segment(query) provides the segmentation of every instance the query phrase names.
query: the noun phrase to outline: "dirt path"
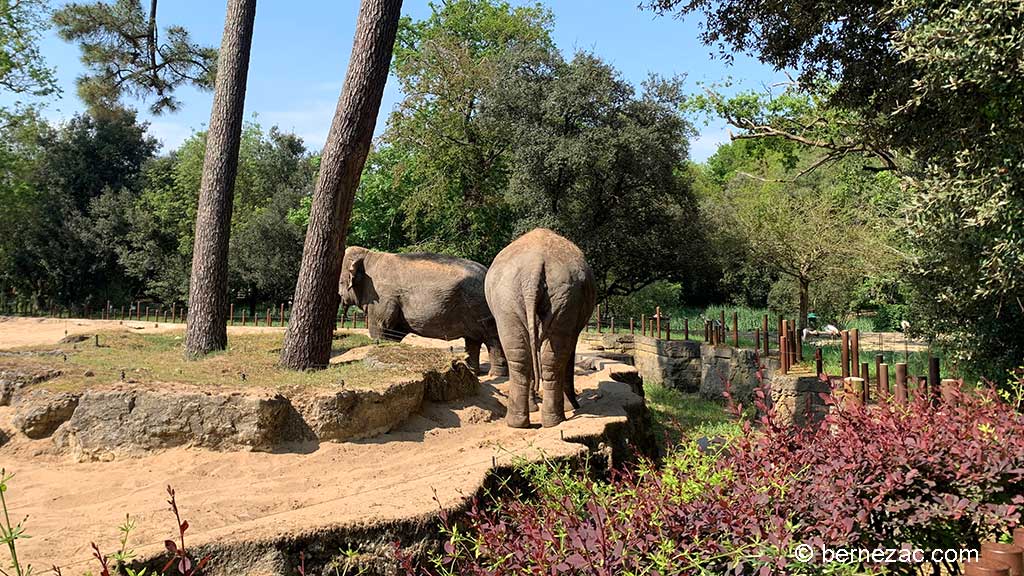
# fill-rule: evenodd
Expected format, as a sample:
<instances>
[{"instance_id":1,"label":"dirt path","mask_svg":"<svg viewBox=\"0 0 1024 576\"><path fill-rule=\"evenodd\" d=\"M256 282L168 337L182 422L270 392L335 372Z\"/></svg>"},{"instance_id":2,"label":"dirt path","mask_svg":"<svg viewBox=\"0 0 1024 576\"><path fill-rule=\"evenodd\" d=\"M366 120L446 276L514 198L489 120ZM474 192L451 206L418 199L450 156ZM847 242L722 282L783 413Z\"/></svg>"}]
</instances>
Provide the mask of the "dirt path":
<instances>
[{"instance_id":1,"label":"dirt path","mask_svg":"<svg viewBox=\"0 0 1024 576\"><path fill-rule=\"evenodd\" d=\"M507 464L518 456L569 456L587 451L581 444L562 441L562 437L592 436L625 419L624 405L638 400L625 385L610 381L607 370L576 378L583 408L568 421L555 429L513 430L503 424L505 385L485 383L481 395L462 405L430 405L396 431L371 440L312 446L304 453L215 452L198 449L173 449L143 458L110 462L73 463L62 457L38 454L39 441L16 437L0 450L0 465L16 474L6 495L13 519L27 517L26 530L33 538L19 542L19 557L42 571L56 564L68 575L98 571L91 558L90 543L95 541L105 553L116 550L119 526L129 513L138 523L131 544L141 556L160 553L164 539L175 537L174 522L166 503L166 485L175 487L183 517L190 522L189 544L265 541L334 527L426 516L440 506L456 507L477 490L494 462ZM0 347L49 344L64 337L64 321L0 321ZM111 322L81 321L69 323L68 332L94 333L99 329L135 329ZM11 407L0 408L0 427L10 431ZM142 330L181 330L179 326ZM425 345L448 346L437 342L417 342ZM249 330L276 330L271 328L245 328Z\"/></svg>"}]
</instances>

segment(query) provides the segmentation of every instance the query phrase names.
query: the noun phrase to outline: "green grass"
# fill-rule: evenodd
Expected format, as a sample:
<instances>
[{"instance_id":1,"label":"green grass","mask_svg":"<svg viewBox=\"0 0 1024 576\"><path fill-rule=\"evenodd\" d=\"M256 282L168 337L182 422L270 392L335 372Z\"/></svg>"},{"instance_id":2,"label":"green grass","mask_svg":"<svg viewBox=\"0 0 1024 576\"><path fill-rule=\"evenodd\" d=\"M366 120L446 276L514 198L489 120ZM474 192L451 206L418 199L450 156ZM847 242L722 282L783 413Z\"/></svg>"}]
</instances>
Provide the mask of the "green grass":
<instances>
[{"instance_id":1,"label":"green grass","mask_svg":"<svg viewBox=\"0 0 1024 576\"><path fill-rule=\"evenodd\" d=\"M645 383L644 388L647 406L652 416L654 432L658 440L667 439L673 444L678 443L686 437L701 436L732 436L740 433L741 429L740 422L728 412L724 404L701 398L698 394L682 392L656 384Z\"/></svg>"},{"instance_id":2,"label":"green grass","mask_svg":"<svg viewBox=\"0 0 1024 576\"><path fill-rule=\"evenodd\" d=\"M60 370L63 375L39 385L55 391L80 391L88 388L120 382L123 371L125 380L141 384L181 383L209 388L254 386L278 390L335 387L343 383L352 387L377 387L442 366L449 360L449 351L413 347L394 343L379 344L372 354L378 363L374 365L358 362L330 366L322 371L300 372L283 369L278 364L282 339L281 333L231 334L228 349L197 360L184 360L182 333L178 331L158 334L138 334L126 332L100 333L100 347L95 346L94 340L43 348L20 348L19 352L49 352L57 349L59 354L33 354L0 357L0 367L27 371ZM370 344L370 339L360 334L339 332L333 342L333 352L338 355L349 349Z\"/></svg>"}]
</instances>

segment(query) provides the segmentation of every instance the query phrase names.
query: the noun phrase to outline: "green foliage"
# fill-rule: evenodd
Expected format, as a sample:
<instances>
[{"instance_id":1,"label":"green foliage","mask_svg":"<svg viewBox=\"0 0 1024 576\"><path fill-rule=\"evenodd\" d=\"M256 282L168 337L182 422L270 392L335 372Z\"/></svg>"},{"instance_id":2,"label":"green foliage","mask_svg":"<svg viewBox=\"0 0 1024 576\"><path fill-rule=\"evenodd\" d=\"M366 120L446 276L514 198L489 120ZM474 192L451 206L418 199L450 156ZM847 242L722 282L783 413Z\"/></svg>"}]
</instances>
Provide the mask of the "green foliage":
<instances>
[{"instance_id":1,"label":"green foliage","mask_svg":"<svg viewBox=\"0 0 1024 576\"><path fill-rule=\"evenodd\" d=\"M947 348L954 359L973 372L994 378L1024 358L1024 341L1017 336L1024 328L1024 249L1022 179L1024 100L1024 75L1016 58L1024 45L1024 14L999 0L974 0L954 3L926 0L841 1L824 4L807 0L793 0L784 4L725 0L658 0L648 3L661 11L701 12L707 23L702 39L712 45L752 52L769 64L798 69L800 82L793 90L809 96L816 105L813 116L765 107L765 101L712 99L712 105L747 135L779 137L818 149L833 159L849 156L868 157L866 168L896 170L906 193L890 197L904 237L892 246L906 256L911 322L921 334Z\"/></svg>"},{"instance_id":2,"label":"green foliage","mask_svg":"<svg viewBox=\"0 0 1024 576\"><path fill-rule=\"evenodd\" d=\"M610 66L591 54L579 53L570 61L556 64L548 77L529 79L520 92L511 89L504 94L511 99L504 107L517 113L506 121L517 129L508 199L519 215L517 233L541 226L552 228L576 242L587 256L602 295L625 295L657 280L683 280L693 275L703 240L696 222L699 216L686 166L688 137L693 129L679 112L683 101L681 79L649 79L639 94Z\"/></svg>"},{"instance_id":3,"label":"green foliage","mask_svg":"<svg viewBox=\"0 0 1024 576\"><path fill-rule=\"evenodd\" d=\"M705 194L703 207L721 246L730 246L732 253L742 255L740 262L759 263L774 277L785 279L776 285L782 293L768 299L773 308L786 313L798 310L798 318L804 318L811 308L833 317L844 315L853 299L850 288L892 268L894 264L884 243L887 216L876 212L870 200L876 188L889 184L842 161L810 170L821 158L792 148L791 143L777 140L759 140L753 145L743 141L723 146L708 164L722 186Z\"/></svg>"},{"instance_id":4,"label":"green foliage","mask_svg":"<svg viewBox=\"0 0 1024 576\"><path fill-rule=\"evenodd\" d=\"M4 188L22 208L17 218L8 223L15 235L0 238L3 269L0 273L5 295L43 307L48 300L83 304L121 294L127 289L123 275L117 269L116 245L105 234L117 235L124 230L124 216L117 204L124 201L124 192L139 186L144 165L156 148L156 142L145 135L145 126L137 122L134 113L123 110L113 110L101 117L77 116L55 130L39 121L22 123L12 134L17 144L8 150L18 158Z\"/></svg>"},{"instance_id":5,"label":"green foliage","mask_svg":"<svg viewBox=\"0 0 1024 576\"><path fill-rule=\"evenodd\" d=\"M505 90L515 76L514 64L525 54L542 60L551 57L553 46L550 39L551 14L538 6L513 8L507 3L487 0L461 0L431 5L432 15L422 22L403 21L394 55L394 70L405 98L390 117L385 141L401 158L400 172L408 174L402 208L405 215L403 223L414 248L455 254L488 263L511 237L511 212L503 197L508 181L508 153L512 126L490 110L489 103L495 92Z\"/></svg>"},{"instance_id":6,"label":"green foliage","mask_svg":"<svg viewBox=\"0 0 1024 576\"><path fill-rule=\"evenodd\" d=\"M730 438L741 432L741 424L728 411L722 403L704 399L696 394L682 392L656 384L644 383L645 400L653 420L653 430L658 440L665 440L666 446L675 446L681 444L681 440L691 437Z\"/></svg>"},{"instance_id":7,"label":"green foliage","mask_svg":"<svg viewBox=\"0 0 1024 576\"><path fill-rule=\"evenodd\" d=\"M54 70L47 67L38 47L38 41L47 24L48 9L46 0L0 0L0 90L20 95L45 96L58 92Z\"/></svg>"},{"instance_id":8,"label":"green foliage","mask_svg":"<svg viewBox=\"0 0 1024 576\"><path fill-rule=\"evenodd\" d=\"M612 67L591 54L581 53L566 62L551 40L552 14L541 6L514 6L494 0L460 0L432 5L432 15L422 22L403 21L393 67L405 97L392 115L386 132L365 173L353 215L352 241L371 246L396 246L404 238L404 249L439 251L488 263L514 236L539 226L551 227L577 243L585 252L597 278L601 294L626 294L656 280L692 277L701 240L686 161L686 141L693 130L679 112L683 99L679 80L650 79L639 93Z\"/></svg>"},{"instance_id":9,"label":"green foliage","mask_svg":"<svg viewBox=\"0 0 1024 576\"><path fill-rule=\"evenodd\" d=\"M96 111L116 105L123 95L155 98L150 108L154 114L176 110L180 104L173 95L178 86L189 85L202 89L212 89L216 70L217 50L193 43L187 30L180 26L169 26L163 32L164 38L160 38L156 17L157 2L152 2L149 14L144 10L141 0L113 0L113 2L69 3L54 13L53 18L62 39L80 44L83 64L92 72L78 78L78 92L83 101Z\"/></svg>"},{"instance_id":10,"label":"green foliage","mask_svg":"<svg viewBox=\"0 0 1024 576\"><path fill-rule=\"evenodd\" d=\"M112 109L99 114L82 114L54 129L31 116L4 129L4 143L0 148L0 198L8 208L0 216L0 284L5 300L12 299L46 310L49 305L97 307L108 300L117 303L144 298L166 303L183 302L187 296L196 207L205 151L205 134L196 134L170 155L155 158L156 143L131 111ZM289 216L300 207L312 186L316 165L298 137L248 123L243 132L233 214L229 272L232 299L249 303L251 316L257 304L285 302L294 286L306 227Z\"/></svg>"},{"instance_id":11,"label":"green foliage","mask_svg":"<svg viewBox=\"0 0 1024 576\"><path fill-rule=\"evenodd\" d=\"M13 474L8 474L5 469L0 469L0 507L3 513L3 517L0 521L0 543L4 544L8 549L10 560L9 568L11 568L15 576L29 576L33 573L31 565L22 565L18 559L16 542L31 537L25 533L24 521L15 524L11 522L6 499L6 494L10 480L13 478Z\"/></svg>"}]
</instances>

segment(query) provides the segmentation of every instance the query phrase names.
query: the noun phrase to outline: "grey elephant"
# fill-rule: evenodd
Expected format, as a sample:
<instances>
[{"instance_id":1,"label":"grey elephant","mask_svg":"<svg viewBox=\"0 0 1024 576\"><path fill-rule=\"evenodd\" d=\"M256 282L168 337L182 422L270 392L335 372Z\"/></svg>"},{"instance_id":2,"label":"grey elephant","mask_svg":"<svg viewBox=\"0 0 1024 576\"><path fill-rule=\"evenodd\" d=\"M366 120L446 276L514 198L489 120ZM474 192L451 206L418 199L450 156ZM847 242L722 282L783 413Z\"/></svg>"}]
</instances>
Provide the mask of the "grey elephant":
<instances>
[{"instance_id":1,"label":"grey elephant","mask_svg":"<svg viewBox=\"0 0 1024 576\"><path fill-rule=\"evenodd\" d=\"M473 261L433 253L413 253L395 254L379 252L352 245L345 252L339 290L344 316L351 305L365 310L370 337L399 341L410 333L425 337L449 340L464 338L469 366L478 371L481 345L487 345L492 375L501 376L507 374L506 364L497 333L495 321L487 305L483 291L486 267Z\"/></svg>"},{"instance_id":2,"label":"grey elephant","mask_svg":"<svg viewBox=\"0 0 1024 576\"><path fill-rule=\"evenodd\" d=\"M495 317L500 340L507 358L510 382L507 422L509 427L524 428L530 425L530 407L538 386L542 391L541 419L543 427L554 426L565 420L564 398L568 398L573 408L578 408L573 379L576 344L596 305L596 292L593 274L581 250L573 243L550 230L538 228L522 236L507 246L497 255L487 273L485 284L486 299Z\"/></svg>"}]
</instances>

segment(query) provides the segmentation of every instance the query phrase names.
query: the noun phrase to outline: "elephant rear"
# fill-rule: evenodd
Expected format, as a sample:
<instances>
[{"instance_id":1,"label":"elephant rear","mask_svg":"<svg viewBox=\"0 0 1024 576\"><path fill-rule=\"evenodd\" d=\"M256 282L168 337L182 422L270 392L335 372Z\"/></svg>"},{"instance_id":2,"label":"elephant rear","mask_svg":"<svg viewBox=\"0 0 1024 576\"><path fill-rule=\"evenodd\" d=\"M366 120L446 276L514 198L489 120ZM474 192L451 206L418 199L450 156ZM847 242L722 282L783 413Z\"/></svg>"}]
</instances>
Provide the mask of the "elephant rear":
<instances>
[{"instance_id":1,"label":"elephant rear","mask_svg":"<svg viewBox=\"0 0 1024 576\"><path fill-rule=\"evenodd\" d=\"M564 395L577 407L573 383L573 363L576 343L580 332L584 329L596 303L596 291L592 272L581 251L573 243L549 230L537 229L519 238L499 253L488 271L485 283L485 295L496 322L500 339L508 362L511 381L508 424L514 427L529 426L529 394L531 389L539 388L543 390L542 422L546 427L564 421Z\"/></svg>"}]
</instances>

